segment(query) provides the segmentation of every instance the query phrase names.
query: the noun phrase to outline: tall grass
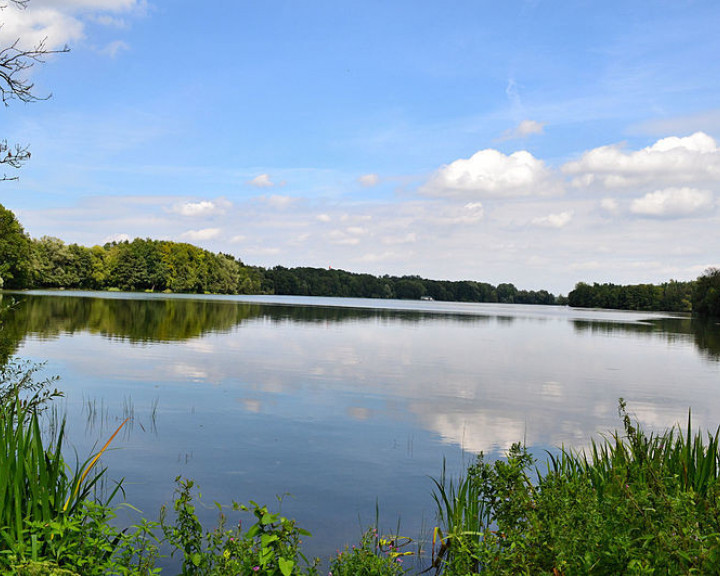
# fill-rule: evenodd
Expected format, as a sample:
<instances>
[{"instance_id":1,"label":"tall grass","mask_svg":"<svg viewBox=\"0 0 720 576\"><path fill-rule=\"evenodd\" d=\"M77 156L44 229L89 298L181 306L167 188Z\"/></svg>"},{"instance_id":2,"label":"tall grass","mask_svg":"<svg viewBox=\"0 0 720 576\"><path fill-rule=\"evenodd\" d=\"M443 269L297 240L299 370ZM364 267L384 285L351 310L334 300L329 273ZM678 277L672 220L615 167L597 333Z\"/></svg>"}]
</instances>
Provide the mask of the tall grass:
<instances>
[{"instance_id":1,"label":"tall grass","mask_svg":"<svg viewBox=\"0 0 720 576\"><path fill-rule=\"evenodd\" d=\"M620 398L619 412L623 420L624 436L616 432L602 442L593 440L589 450L580 453L562 449L559 456L549 455L549 471L563 475L587 475L594 489L602 495L608 485L616 478L619 471L624 471L628 480L650 483L667 483L670 478L682 490L706 495L709 488L717 482L720 468L720 426L714 434L707 433L707 437L700 432L693 432L691 415L689 411L685 435L679 426L668 429L661 434L646 434L639 425L633 423L626 410L625 402Z\"/></svg>"},{"instance_id":2,"label":"tall grass","mask_svg":"<svg viewBox=\"0 0 720 576\"><path fill-rule=\"evenodd\" d=\"M522 444L515 444L504 459L486 463L481 455L464 476L454 482L443 475L434 481L438 523L433 550L434 571L450 576L472 574L658 574L720 573L720 429L714 433L693 432L690 413L685 430L678 426L659 433L647 433L631 419L621 398L619 410L624 429L592 443L586 451L560 450L558 454L548 454L547 466L541 470Z\"/></svg>"},{"instance_id":3,"label":"tall grass","mask_svg":"<svg viewBox=\"0 0 720 576\"><path fill-rule=\"evenodd\" d=\"M108 444L97 454L82 462L77 461L74 467L70 467L63 457L62 451L65 440L65 420L61 419L48 443L44 438L41 422L40 405L21 399L20 387L16 387L14 393L7 394L0 406L0 501L0 551L5 559L13 562L28 558L42 557L49 544L51 529L60 522L77 514L85 502L95 497L94 490L106 470L94 468L98 459ZM107 498L111 501L119 488L119 484Z\"/></svg>"}]
</instances>

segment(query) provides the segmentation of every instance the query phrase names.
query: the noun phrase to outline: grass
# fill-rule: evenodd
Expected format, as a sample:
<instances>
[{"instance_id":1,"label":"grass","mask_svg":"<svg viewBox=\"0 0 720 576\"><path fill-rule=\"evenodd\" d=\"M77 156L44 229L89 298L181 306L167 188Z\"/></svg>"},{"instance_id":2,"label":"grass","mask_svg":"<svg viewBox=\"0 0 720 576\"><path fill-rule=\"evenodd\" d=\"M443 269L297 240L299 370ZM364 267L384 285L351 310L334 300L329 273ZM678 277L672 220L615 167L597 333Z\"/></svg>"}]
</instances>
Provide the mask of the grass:
<instances>
[{"instance_id":1,"label":"grass","mask_svg":"<svg viewBox=\"0 0 720 576\"><path fill-rule=\"evenodd\" d=\"M489 463L480 455L464 477L454 483L441 479L435 482L439 540L432 567L437 575L486 574L720 574L720 504L718 434L693 433L690 414L685 432L676 427L659 434L647 434L628 416L624 401L619 402L624 431L592 443L588 451L578 452L562 449L557 456L550 454L542 471L523 445L515 444L504 459Z\"/></svg>"}]
</instances>

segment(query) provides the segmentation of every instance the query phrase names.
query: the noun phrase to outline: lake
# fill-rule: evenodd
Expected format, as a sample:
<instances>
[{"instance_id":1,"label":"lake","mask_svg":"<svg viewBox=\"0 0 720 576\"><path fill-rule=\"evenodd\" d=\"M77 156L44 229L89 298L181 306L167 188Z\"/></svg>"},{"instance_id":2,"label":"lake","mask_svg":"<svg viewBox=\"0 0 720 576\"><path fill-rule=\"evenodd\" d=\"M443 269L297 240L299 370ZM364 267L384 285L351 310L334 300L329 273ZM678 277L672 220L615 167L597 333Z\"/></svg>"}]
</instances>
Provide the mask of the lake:
<instances>
[{"instance_id":1,"label":"lake","mask_svg":"<svg viewBox=\"0 0 720 576\"><path fill-rule=\"evenodd\" d=\"M224 504L254 500L274 507L283 493L282 512L313 533L303 550L324 559L346 544L356 542L364 528L374 524L377 504L382 528L415 538L429 533L434 525L431 476L439 477L445 458L449 472L458 473L480 451L495 459L514 442L525 441L537 455L560 445L582 448L593 438L622 426L616 410L620 396L642 424L655 430L685 422L691 408L694 426L715 429L720 423L720 327L678 315L573 309L562 307L320 298L215 296L36 291L4 294L2 302L16 301L0 332L0 358L13 355L45 363L42 375L57 375L65 397L58 402L68 419L70 441L82 458L105 441L127 415L132 418L103 460L112 478L124 478L128 501L155 519L162 504L171 502L176 476L194 479L203 495L201 514L208 523L215 517L214 500Z\"/></svg>"}]
</instances>

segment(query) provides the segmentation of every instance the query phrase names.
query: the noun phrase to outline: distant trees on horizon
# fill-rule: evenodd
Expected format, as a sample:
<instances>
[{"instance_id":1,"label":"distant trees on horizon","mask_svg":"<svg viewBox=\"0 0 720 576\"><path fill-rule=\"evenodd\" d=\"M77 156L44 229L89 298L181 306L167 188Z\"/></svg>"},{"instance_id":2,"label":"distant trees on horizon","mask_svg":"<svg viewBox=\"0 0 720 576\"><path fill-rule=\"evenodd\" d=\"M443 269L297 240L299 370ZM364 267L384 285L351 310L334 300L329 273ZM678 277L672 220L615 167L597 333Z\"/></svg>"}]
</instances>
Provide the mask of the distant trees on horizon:
<instances>
[{"instance_id":1,"label":"distant trees on horizon","mask_svg":"<svg viewBox=\"0 0 720 576\"><path fill-rule=\"evenodd\" d=\"M0 205L0 288L47 288L235 294L264 294L369 298L428 299L443 301L554 305L648 311L692 312L701 317L720 317L720 270L711 267L695 281L684 282L672 280L659 285L648 284L622 285L579 282L567 297L557 296L545 290L521 290L510 283L492 284L470 280L456 281L423 279L419 276L378 276L335 269L305 267L289 268L278 266L268 269L247 265L232 255L212 252L187 243L137 238L131 241L113 242L89 248L46 236L37 240L29 237L12 212Z\"/></svg>"}]
</instances>

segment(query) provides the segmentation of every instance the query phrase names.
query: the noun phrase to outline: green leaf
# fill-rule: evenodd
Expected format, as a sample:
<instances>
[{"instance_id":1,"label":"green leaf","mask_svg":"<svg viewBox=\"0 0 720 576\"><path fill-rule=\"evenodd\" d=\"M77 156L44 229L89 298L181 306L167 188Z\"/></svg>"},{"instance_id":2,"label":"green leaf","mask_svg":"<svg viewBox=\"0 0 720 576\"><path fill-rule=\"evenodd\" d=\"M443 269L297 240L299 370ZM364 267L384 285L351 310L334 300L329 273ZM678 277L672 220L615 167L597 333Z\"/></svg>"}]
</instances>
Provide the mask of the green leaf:
<instances>
[{"instance_id":1,"label":"green leaf","mask_svg":"<svg viewBox=\"0 0 720 576\"><path fill-rule=\"evenodd\" d=\"M290 559L286 559L281 557L278 561L279 568L283 575L284 576L290 576L292 572L295 562Z\"/></svg>"},{"instance_id":2,"label":"green leaf","mask_svg":"<svg viewBox=\"0 0 720 576\"><path fill-rule=\"evenodd\" d=\"M274 534L263 534L261 537L261 543L263 548L267 548L269 544L278 540L279 539L278 535Z\"/></svg>"},{"instance_id":3,"label":"green leaf","mask_svg":"<svg viewBox=\"0 0 720 576\"><path fill-rule=\"evenodd\" d=\"M279 513L271 514L269 512L265 512L261 518L261 522L263 525L267 525L272 523L276 521L279 516Z\"/></svg>"}]
</instances>

